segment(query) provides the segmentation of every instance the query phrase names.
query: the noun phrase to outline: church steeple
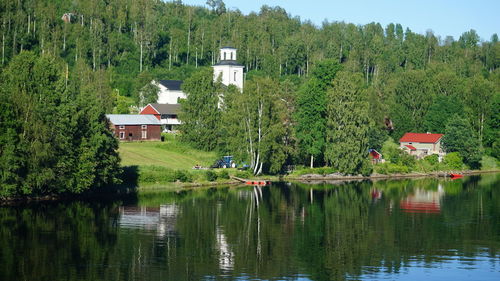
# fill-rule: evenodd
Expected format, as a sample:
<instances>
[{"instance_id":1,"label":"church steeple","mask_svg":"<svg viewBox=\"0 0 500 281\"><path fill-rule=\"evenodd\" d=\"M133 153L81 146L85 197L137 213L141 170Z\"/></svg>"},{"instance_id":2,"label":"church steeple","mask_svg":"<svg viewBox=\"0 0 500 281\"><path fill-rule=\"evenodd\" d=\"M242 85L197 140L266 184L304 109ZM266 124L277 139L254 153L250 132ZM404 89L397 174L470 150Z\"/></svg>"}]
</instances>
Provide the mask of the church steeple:
<instances>
[{"instance_id":1,"label":"church steeple","mask_svg":"<svg viewBox=\"0 0 500 281\"><path fill-rule=\"evenodd\" d=\"M236 54L237 49L230 47L224 47L220 49L220 61L228 61L226 60L232 61L237 61Z\"/></svg>"},{"instance_id":2,"label":"church steeple","mask_svg":"<svg viewBox=\"0 0 500 281\"><path fill-rule=\"evenodd\" d=\"M222 79L222 83L227 86L231 84L236 85L241 91L243 88L243 68L245 67L237 62L237 49L232 47L222 47L220 50L220 61L213 66L214 70L214 81L220 78Z\"/></svg>"}]
</instances>

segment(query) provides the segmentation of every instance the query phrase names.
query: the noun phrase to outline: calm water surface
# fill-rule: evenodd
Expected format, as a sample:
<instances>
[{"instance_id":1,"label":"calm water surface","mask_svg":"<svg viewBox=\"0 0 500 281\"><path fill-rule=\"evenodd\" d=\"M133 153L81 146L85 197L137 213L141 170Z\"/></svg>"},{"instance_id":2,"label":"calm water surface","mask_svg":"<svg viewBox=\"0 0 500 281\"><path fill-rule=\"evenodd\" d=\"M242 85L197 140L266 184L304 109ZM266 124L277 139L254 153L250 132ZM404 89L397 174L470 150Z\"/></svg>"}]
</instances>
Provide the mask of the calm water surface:
<instances>
[{"instance_id":1,"label":"calm water surface","mask_svg":"<svg viewBox=\"0 0 500 281\"><path fill-rule=\"evenodd\" d=\"M0 280L420 280L500 280L500 173L453 180L426 179L335 184L279 184L266 187L234 187L177 192L144 194L116 201L88 201L34 204L26 206L0 207Z\"/></svg>"}]
</instances>

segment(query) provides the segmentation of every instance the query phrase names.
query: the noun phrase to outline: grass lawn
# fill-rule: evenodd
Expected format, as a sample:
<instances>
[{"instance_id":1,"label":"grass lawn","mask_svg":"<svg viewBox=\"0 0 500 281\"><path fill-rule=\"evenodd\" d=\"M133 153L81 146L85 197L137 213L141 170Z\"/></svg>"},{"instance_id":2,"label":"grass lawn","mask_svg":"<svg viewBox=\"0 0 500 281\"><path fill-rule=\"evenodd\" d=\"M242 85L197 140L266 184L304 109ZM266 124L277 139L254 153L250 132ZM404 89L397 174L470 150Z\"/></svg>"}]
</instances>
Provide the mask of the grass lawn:
<instances>
[{"instance_id":1,"label":"grass lawn","mask_svg":"<svg viewBox=\"0 0 500 281\"><path fill-rule=\"evenodd\" d=\"M176 170L190 170L197 164L207 167L211 165L217 158L217 154L214 152L208 152L194 149L176 140L175 136L169 134L166 138L165 142L124 142L120 143L119 150L123 166L151 166L149 165L160 166Z\"/></svg>"}]
</instances>

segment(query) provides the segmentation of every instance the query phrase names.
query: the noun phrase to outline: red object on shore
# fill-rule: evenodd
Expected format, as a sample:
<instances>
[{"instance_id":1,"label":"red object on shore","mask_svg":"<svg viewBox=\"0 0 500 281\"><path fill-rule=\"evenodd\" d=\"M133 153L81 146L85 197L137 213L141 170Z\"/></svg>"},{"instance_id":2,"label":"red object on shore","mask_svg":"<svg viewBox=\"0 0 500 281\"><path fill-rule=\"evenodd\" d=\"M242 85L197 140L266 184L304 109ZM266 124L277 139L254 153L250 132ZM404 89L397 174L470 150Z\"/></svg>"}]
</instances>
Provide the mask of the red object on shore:
<instances>
[{"instance_id":1,"label":"red object on shore","mask_svg":"<svg viewBox=\"0 0 500 281\"><path fill-rule=\"evenodd\" d=\"M453 179L461 178L464 176L460 174L449 174L449 176Z\"/></svg>"},{"instance_id":2,"label":"red object on shore","mask_svg":"<svg viewBox=\"0 0 500 281\"><path fill-rule=\"evenodd\" d=\"M249 180L245 182L245 184L250 185L259 185L263 186L271 184L271 181L258 181L260 180L254 181Z\"/></svg>"}]
</instances>

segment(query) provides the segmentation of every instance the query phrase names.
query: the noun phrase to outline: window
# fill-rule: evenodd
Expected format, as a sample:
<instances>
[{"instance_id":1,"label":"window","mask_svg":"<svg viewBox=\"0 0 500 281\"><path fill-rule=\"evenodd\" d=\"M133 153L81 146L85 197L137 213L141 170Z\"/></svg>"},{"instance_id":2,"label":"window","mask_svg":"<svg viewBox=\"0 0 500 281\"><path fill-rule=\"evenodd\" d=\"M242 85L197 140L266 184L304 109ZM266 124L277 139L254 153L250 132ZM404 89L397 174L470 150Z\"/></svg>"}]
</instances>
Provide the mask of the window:
<instances>
[{"instance_id":1,"label":"window","mask_svg":"<svg viewBox=\"0 0 500 281\"><path fill-rule=\"evenodd\" d=\"M119 135L120 140L121 139L125 139L125 132L120 132Z\"/></svg>"},{"instance_id":2,"label":"window","mask_svg":"<svg viewBox=\"0 0 500 281\"><path fill-rule=\"evenodd\" d=\"M233 53L231 51L230 58L232 61L233 59Z\"/></svg>"},{"instance_id":3,"label":"window","mask_svg":"<svg viewBox=\"0 0 500 281\"><path fill-rule=\"evenodd\" d=\"M125 126L124 125L120 125L119 128L120 129L125 129Z\"/></svg>"},{"instance_id":4,"label":"window","mask_svg":"<svg viewBox=\"0 0 500 281\"><path fill-rule=\"evenodd\" d=\"M236 80L237 73L235 70L234 72L234 78L233 76L234 80L235 82Z\"/></svg>"},{"instance_id":5,"label":"window","mask_svg":"<svg viewBox=\"0 0 500 281\"><path fill-rule=\"evenodd\" d=\"M147 125L141 125L141 128L144 129L142 130L147 129Z\"/></svg>"},{"instance_id":6,"label":"window","mask_svg":"<svg viewBox=\"0 0 500 281\"><path fill-rule=\"evenodd\" d=\"M226 60L226 52L224 52L224 60Z\"/></svg>"},{"instance_id":7,"label":"window","mask_svg":"<svg viewBox=\"0 0 500 281\"><path fill-rule=\"evenodd\" d=\"M142 139L146 139L147 137L147 131L142 131Z\"/></svg>"}]
</instances>

